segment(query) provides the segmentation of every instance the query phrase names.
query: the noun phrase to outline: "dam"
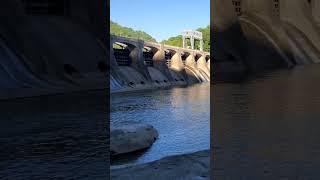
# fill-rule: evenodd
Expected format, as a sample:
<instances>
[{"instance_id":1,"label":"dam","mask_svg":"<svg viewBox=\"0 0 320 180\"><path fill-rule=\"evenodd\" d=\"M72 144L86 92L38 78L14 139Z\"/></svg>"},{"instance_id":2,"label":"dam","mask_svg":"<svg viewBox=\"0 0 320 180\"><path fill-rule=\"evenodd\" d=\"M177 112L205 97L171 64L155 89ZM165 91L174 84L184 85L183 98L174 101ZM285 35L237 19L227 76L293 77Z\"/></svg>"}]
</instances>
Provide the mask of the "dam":
<instances>
[{"instance_id":1,"label":"dam","mask_svg":"<svg viewBox=\"0 0 320 180\"><path fill-rule=\"evenodd\" d=\"M90 179L105 179L107 175L107 167L109 160L108 130L109 124L107 120L108 103L105 91L108 87L108 48L107 38L108 28L106 24L108 5L106 1L90 0L2 0L0 8L0 102L1 120L0 141L2 148L0 155L0 179L87 179L89 174Z\"/></svg>"},{"instance_id":2,"label":"dam","mask_svg":"<svg viewBox=\"0 0 320 180\"><path fill-rule=\"evenodd\" d=\"M38 95L94 89L104 89L110 87L111 92L120 91L125 89L136 88L166 87L174 85L184 85L210 81L210 53L201 51L153 43L135 39L113 36L107 38L108 29L103 21L107 19L105 13L107 5L105 1L84 1L62 0L57 1L49 0L42 1L24 0L4 0L1 7L0 41L0 72L1 76L0 87L3 92L2 98L5 99L7 95L14 97ZM110 81L106 81L110 75Z\"/></svg>"},{"instance_id":3,"label":"dam","mask_svg":"<svg viewBox=\"0 0 320 180\"><path fill-rule=\"evenodd\" d=\"M109 108L113 108L114 119L111 123L116 125L125 120L130 121L129 117L140 116L139 122L148 118L151 124L157 125L161 138L154 147L142 157L124 158L119 160L114 164L144 163L160 159L169 155L176 155L209 149L209 98L209 84L210 78L210 53L143 41L135 39L113 36L108 39L108 29L106 25L108 4L104 1L94 0L2 0L0 8L0 104L1 123L0 140L3 147L0 156L0 179L105 179L110 160L109 145L109 133L110 124L107 118ZM109 88L111 92L122 92L133 89L153 89L162 87L174 87L163 91L151 91L145 93L120 95L111 100L118 105L110 107L105 90ZM123 108L133 109L135 102L141 102L142 106L133 111L122 112ZM187 140L199 136L196 147ZM152 109L160 107L162 112L158 113ZM144 110L151 114L138 114ZM184 114L185 107L189 109L188 114ZM174 146L175 142L179 142L182 146ZM133 104L126 101L134 98ZM166 118L166 122L161 123L161 118ZM168 145L167 152L161 150Z\"/></svg>"},{"instance_id":4,"label":"dam","mask_svg":"<svg viewBox=\"0 0 320 180\"><path fill-rule=\"evenodd\" d=\"M107 48L109 43L107 43L107 26L103 23L106 18L106 2L100 1L46 0L42 1L26 0L5 0L1 2L0 31L0 71L1 77L0 86L2 99L9 97L24 97L56 93L87 90L92 89L106 89L106 82L108 62Z\"/></svg>"},{"instance_id":5,"label":"dam","mask_svg":"<svg viewBox=\"0 0 320 180\"><path fill-rule=\"evenodd\" d=\"M212 12L212 16L211 20L214 46L213 47L213 66L214 80L225 80L237 78L246 74L258 73L283 68L291 68L297 65L306 65L320 62L320 49L319 2L314 0L303 1L297 0L232 0L228 1L214 1L211 6Z\"/></svg>"},{"instance_id":6,"label":"dam","mask_svg":"<svg viewBox=\"0 0 320 180\"><path fill-rule=\"evenodd\" d=\"M178 85L185 85L203 82L210 82L210 53L202 51L172 46L150 42L145 42L141 40L116 36L112 35L110 39L110 89L112 93L120 89L133 88L164 87Z\"/></svg>"},{"instance_id":7,"label":"dam","mask_svg":"<svg viewBox=\"0 0 320 180\"><path fill-rule=\"evenodd\" d=\"M319 10L319 1L315 0L230 0L228 1L214 1L211 5L211 20L214 46L213 47L213 81L222 81L212 85L214 92L211 96L214 101L211 107L211 133L212 156L211 170L213 174L212 179L318 179L320 166L318 141L319 129L319 99L317 82L319 78L320 43ZM223 83L230 80L232 83Z\"/></svg>"}]
</instances>

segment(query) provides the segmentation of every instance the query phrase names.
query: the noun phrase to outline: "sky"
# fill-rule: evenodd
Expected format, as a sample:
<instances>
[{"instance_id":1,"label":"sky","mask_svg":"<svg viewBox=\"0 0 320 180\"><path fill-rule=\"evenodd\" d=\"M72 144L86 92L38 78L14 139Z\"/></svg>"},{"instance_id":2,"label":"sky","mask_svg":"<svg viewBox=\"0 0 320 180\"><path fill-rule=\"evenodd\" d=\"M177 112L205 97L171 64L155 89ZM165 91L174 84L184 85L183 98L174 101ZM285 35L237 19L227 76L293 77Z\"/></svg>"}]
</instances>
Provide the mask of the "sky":
<instances>
[{"instance_id":1,"label":"sky","mask_svg":"<svg viewBox=\"0 0 320 180\"><path fill-rule=\"evenodd\" d=\"M118 24L138 30L144 31L154 37L158 42L181 34L183 30L190 29L194 29L205 27L210 24L210 0L110 0L110 19Z\"/></svg>"}]
</instances>

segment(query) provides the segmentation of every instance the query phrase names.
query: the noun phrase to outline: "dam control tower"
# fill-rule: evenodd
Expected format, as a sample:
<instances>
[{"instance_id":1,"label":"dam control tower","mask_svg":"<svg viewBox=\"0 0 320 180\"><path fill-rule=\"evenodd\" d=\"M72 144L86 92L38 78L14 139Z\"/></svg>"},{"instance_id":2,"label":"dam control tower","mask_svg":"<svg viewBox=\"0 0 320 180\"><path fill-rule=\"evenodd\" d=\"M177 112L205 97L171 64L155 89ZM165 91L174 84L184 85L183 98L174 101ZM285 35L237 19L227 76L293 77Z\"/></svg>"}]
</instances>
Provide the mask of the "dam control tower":
<instances>
[{"instance_id":1,"label":"dam control tower","mask_svg":"<svg viewBox=\"0 0 320 180\"><path fill-rule=\"evenodd\" d=\"M183 48L186 48L186 39L190 39L191 45L191 49L194 49L195 47L195 40L199 40L200 42L200 51L203 51L203 37L202 32L197 31L193 30L184 30L182 34L182 39Z\"/></svg>"}]
</instances>

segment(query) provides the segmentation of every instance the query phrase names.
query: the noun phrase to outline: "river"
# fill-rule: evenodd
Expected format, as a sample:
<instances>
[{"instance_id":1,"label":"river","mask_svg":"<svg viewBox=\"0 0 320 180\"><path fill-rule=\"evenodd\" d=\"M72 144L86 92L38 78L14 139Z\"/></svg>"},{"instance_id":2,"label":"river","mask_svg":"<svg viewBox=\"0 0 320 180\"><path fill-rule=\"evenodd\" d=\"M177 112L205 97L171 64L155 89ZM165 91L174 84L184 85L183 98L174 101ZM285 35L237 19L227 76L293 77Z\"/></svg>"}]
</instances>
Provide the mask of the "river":
<instances>
[{"instance_id":1,"label":"river","mask_svg":"<svg viewBox=\"0 0 320 180\"><path fill-rule=\"evenodd\" d=\"M106 118L107 114L106 99L101 98L106 95L104 90L98 91L91 91L25 98L5 100L0 101L0 117L1 121L0 140L1 147L0 156L0 180L12 179L16 180L37 179L64 179L69 180L74 179L89 180L95 180L106 179L108 175L109 156L107 134L107 123Z\"/></svg>"},{"instance_id":2,"label":"river","mask_svg":"<svg viewBox=\"0 0 320 180\"><path fill-rule=\"evenodd\" d=\"M210 148L210 83L203 83L185 87L176 87L168 89L143 91L144 92L133 92L116 95L111 95L111 107L110 120L111 126L122 126L120 125L127 122L146 123L153 125L158 131L159 137L149 149L135 153L126 155L121 155L112 159L112 165L129 164L139 164L149 162L160 159L167 156L194 152Z\"/></svg>"},{"instance_id":3,"label":"river","mask_svg":"<svg viewBox=\"0 0 320 180\"><path fill-rule=\"evenodd\" d=\"M320 65L311 65L307 66L300 66L287 70L281 70L251 78L241 83L226 83L214 84L212 96L213 100L212 112L212 136L213 160L214 179L305 179L303 180L319 179L320 175L320 88Z\"/></svg>"}]
</instances>

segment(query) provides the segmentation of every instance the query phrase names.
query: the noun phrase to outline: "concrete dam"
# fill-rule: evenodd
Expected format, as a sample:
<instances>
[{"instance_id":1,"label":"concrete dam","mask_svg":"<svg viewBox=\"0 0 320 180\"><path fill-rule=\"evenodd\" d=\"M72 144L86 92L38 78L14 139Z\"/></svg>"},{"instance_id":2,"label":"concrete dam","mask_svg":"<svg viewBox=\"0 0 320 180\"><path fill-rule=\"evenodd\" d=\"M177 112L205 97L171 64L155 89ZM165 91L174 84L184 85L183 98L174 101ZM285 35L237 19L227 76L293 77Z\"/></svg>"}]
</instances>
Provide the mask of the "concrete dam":
<instances>
[{"instance_id":1,"label":"concrete dam","mask_svg":"<svg viewBox=\"0 0 320 180\"><path fill-rule=\"evenodd\" d=\"M210 80L210 58L209 53L195 50L186 49L114 36L110 36L110 43L107 37L109 30L106 24L108 4L104 1L78 0L44 0L40 1L30 0L3 0L0 9L1 14L0 19L0 91L11 93L16 91L25 92L30 91L25 95L34 95L77 90L102 89L110 87L111 91L133 87L140 88L177 85L183 85ZM111 48L115 45L122 48ZM110 74L110 82L106 81Z\"/></svg>"},{"instance_id":2,"label":"concrete dam","mask_svg":"<svg viewBox=\"0 0 320 180\"><path fill-rule=\"evenodd\" d=\"M210 82L210 53L201 51L155 43L134 39L115 36L111 36L110 43L110 61L110 84L111 92L122 89L133 88L163 87L175 85L184 85L202 82Z\"/></svg>"},{"instance_id":3,"label":"concrete dam","mask_svg":"<svg viewBox=\"0 0 320 180\"><path fill-rule=\"evenodd\" d=\"M108 29L106 24L104 23L107 18L107 3L103 1L81 0L45 0L41 1L29 0L2 0L0 10L0 90L11 92L17 91L35 89L33 95L39 94L40 90L44 93L50 93L58 90L63 92L67 89L73 90L88 89L99 89L106 88L107 81L106 81L108 65L108 48L107 37Z\"/></svg>"},{"instance_id":4,"label":"concrete dam","mask_svg":"<svg viewBox=\"0 0 320 180\"><path fill-rule=\"evenodd\" d=\"M320 13L319 15L320 2L313 0L231 0L227 1L214 1L211 5L212 12L211 19L214 46L213 65L214 80L224 80L233 79L249 73L255 73L280 68L289 68L294 66L320 62Z\"/></svg>"}]
</instances>

